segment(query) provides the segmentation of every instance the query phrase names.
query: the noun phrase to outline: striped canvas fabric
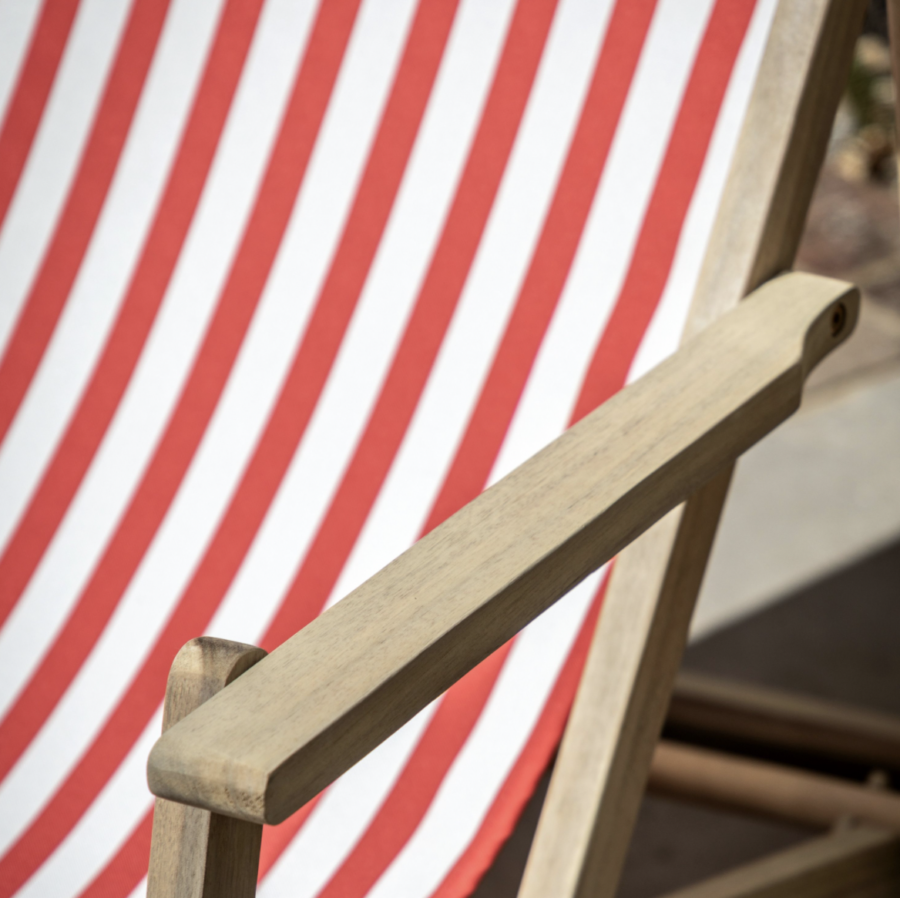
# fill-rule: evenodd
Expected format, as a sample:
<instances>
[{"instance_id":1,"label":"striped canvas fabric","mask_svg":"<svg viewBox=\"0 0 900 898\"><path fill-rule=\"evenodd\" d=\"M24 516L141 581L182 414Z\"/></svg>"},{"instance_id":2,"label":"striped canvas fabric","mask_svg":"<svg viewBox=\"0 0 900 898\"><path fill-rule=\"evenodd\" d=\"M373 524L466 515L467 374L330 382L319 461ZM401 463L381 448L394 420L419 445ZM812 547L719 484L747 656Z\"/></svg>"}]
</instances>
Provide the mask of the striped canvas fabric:
<instances>
[{"instance_id":1,"label":"striped canvas fabric","mask_svg":"<svg viewBox=\"0 0 900 898\"><path fill-rule=\"evenodd\" d=\"M143 768L160 723L167 666L186 639L206 633L273 648L589 410L675 348L772 17L774 0L193 0L0 0L0 779L0 896L127 896L145 891L152 809ZM508 833L559 738L602 594L602 571L574 591L282 826L264 832L260 893L264 896L462 896L470 891Z\"/></svg>"}]
</instances>

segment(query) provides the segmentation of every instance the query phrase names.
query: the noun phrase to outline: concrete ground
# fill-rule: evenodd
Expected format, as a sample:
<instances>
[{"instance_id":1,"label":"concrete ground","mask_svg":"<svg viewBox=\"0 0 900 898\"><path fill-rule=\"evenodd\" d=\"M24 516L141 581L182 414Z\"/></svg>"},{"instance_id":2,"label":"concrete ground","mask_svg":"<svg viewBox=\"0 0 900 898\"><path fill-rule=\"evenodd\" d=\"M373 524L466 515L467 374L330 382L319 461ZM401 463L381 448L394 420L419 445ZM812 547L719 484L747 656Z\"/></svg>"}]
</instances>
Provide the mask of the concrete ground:
<instances>
[{"instance_id":1,"label":"concrete ground","mask_svg":"<svg viewBox=\"0 0 900 898\"><path fill-rule=\"evenodd\" d=\"M810 582L844 568L869 553L900 538L900 364L868 377L837 381L833 386L811 391L808 405L744 456L738 464L692 626L692 638L698 638L778 600ZM900 349L900 314L896 321ZM865 334L860 334L859 345L865 347Z\"/></svg>"}]
</instances>

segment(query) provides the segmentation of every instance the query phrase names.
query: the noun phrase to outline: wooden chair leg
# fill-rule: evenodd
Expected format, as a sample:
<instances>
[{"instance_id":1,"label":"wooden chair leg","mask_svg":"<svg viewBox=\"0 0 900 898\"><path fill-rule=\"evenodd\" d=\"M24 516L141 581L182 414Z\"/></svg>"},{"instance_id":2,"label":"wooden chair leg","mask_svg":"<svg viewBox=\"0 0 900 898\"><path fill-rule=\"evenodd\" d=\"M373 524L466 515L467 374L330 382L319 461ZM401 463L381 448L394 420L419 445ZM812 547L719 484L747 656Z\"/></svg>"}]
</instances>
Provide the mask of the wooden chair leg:
<instances>
[{"instance_id":1,"label":"wooden chair leg","mask_svg":"<svg viewBox=\"0 0 900 898\"><path fill-rule=\"evenodd\" d=\"M255 895L262 830L262 826L213 813L205 810L158 798L155 804L148 883L148 898L251 898ZM179 652L172 665L167 682L163 724L164 731L190 713L264 657L267 652L254 646L209 637L190 640Z\"/></svg>"}]
</instances>

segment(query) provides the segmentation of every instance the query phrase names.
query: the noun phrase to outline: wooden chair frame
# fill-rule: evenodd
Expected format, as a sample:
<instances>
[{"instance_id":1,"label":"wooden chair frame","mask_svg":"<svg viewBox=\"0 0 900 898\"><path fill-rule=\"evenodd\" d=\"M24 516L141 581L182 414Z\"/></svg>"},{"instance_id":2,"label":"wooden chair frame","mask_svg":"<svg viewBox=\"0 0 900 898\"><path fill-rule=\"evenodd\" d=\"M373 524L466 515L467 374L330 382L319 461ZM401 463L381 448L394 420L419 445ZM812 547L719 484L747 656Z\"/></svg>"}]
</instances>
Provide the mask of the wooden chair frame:
<instances>
[{"instance_id":1,"label":"wooden chair frame","mask_svg":"<svg viewBox=\"0 0 900 898\"><path fill-rule=\"evenodd\" d=\"M535 456L266 658L260 649L211 639L192 640L179 655L170 674L163 736L151 752L147 776L157 799L149 884L150 896L251 896L254 892L262 823L282 821L592 570L618 555L521 886L520 898L613 896L649 771L656 786L677 792L697 758L666 745L656 748L735 457L796 409L806 373L853 329L859 295L847 285L808 275L775 276L790 269L861 23L864 0L783 0L779 5L690 312L683 349ZM834 882L900 883L897 839L885 830L859 829L833 835L682 896L831 895ZM900 799L847 787L820 815L848 811L900 828ZM695 783L681 791L696 795L704 788ZM822 782L805 783L821 797Z\"/></svg>"}]
</instances>

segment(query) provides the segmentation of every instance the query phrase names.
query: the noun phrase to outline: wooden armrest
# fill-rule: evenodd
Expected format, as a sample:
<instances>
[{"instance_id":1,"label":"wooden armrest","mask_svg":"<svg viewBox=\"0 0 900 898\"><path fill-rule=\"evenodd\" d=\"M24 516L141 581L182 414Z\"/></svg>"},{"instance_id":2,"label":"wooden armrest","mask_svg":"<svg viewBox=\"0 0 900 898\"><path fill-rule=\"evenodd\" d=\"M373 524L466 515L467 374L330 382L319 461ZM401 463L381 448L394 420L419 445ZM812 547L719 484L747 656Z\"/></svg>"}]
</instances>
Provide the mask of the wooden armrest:
<instances>
[{"instance_id":1,"label":"wooden armrest","mask_svg":"<svg viewBox=\"0 0 900 898\"><path fill-rule=\"evenodd\" d=\"M156 795L255 822L277 823L290 815L549 606L794 411L799 405L803 381L813 366L852 331L858 311L858 292L848 284L796 272L771 281L643 378L629 386L451 518L167 732L155 744L148 763L148 783Z\"/></svg>"}]
</instances>

